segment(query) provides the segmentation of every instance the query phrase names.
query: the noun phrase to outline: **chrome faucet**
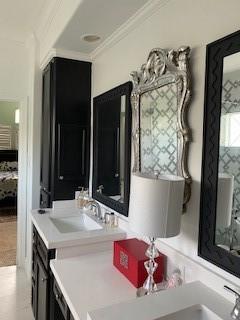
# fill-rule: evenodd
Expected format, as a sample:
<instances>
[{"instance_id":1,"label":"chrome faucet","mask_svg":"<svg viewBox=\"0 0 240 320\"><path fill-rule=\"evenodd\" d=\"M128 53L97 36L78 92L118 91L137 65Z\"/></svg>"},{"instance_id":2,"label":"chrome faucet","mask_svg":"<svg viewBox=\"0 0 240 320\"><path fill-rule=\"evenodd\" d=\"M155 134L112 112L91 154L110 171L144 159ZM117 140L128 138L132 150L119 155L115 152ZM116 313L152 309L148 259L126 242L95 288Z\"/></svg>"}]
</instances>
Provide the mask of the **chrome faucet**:
<instances>
[{"instance_id":1,"label":"chrome faucet","mask_svg":"<svg viewBox=\"0 0 240 320\"><path fill-rule=\"evenodd\" d=\"M96 208L96 214L95 214L98 219L100 220L104 219L102 217L101 207L98 202L92 199L92 200L89 201L86 207L91 207L89 206Z\"/></svg>"},{"instance_id":2,"label":"chrome faucet","mask_svg":"<svg viewBox=\"0 0 240 320\"><path fill-rule=\"evenodd\" d=\"M236 320L240 320L240 293L239 293L231 288L225 285L224 288L225 289L230 292L234 294L236 298L235 306L234 307L231 313L231 315L232 319Z\"/></svg>"}]
</instances>

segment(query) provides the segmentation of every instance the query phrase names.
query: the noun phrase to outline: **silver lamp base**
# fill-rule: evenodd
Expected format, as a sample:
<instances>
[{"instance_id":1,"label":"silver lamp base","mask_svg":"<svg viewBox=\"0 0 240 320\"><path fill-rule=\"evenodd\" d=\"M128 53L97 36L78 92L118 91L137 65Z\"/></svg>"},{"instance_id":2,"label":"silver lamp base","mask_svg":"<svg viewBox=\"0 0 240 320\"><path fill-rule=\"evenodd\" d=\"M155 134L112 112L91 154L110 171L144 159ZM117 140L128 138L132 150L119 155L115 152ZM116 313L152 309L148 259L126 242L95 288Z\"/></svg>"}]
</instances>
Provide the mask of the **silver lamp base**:
<instances>
[{"instance_id":1,"label":"silver lamp base","mask_svg":"<svg viewBox=\"0 0 240 320\"><path fill-rule=\"evenodd\" d=\"M144 263L146 269L148 274L148 276L144 283L142 288L138 289L137 294L137 296L142 296L151 294L160 290L154 280L154 274L158 266L158 265L155 260L159 255L159 253L155 245L155 241L156 239L150 236L149 241L150 239L150 244L146 252L146 256L150 259Z\"/></svg>"}]
</instances>

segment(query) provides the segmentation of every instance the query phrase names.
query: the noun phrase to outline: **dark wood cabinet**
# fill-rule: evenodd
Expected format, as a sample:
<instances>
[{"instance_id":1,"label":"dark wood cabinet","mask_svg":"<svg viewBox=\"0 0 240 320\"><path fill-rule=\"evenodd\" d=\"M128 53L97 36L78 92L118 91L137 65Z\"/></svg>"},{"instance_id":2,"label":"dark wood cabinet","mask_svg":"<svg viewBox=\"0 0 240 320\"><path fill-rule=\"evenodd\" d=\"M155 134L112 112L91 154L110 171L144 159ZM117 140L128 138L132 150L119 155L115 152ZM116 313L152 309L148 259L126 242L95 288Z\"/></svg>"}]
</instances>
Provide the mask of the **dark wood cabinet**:
<instances>
[{"instance_id":1,"label":"dark wood cabinet","mask_svg":"<svg viewBox=\"0 0 240 320\"><path fill-rule=\"evenodd\" d=\"M36 311L37 309L36 315L37 313L36 319L39 320L45 320L47 319L48 309L48 274L46 270L39 257L37 257L37 264L36 268L37 276L37 306Z\"/></svg>"},{"instance_id":2,"label":"dark wood cabinet","mask_svg":"<svg viewBox=\"0 0 240 320\"><path fill-rule=\"evenodd\" d=\"M51 164L51 155L52 133L52 126L53 108L51 92L51 87L52 79L51 81L52 71L51 64L49 64L45 70L43 74L43 84L42 107L42 128L41 161L41 188L46 192L50 192L51 188L50 182Z\"/></svg>"},{"instance_id":3,"label":"dark wood cabinet","mask_svg":"<svg viewBox=\"0 0 240 320\"><path fill-rule=\"evenodd\" d=\"M54 320L60 320L58 319L69 320L70 318L70 311L68 307L67 303L58 285L55 279L53 281L53 291L55 300L54 307L55 312L54 313Z\"/></svg>"},{"instance_id":4,"label":"dark wood cabinet","mask_svg":"<svg viewBox=\"0 0 240 320\"><path fill-rule=\"evenodd\" d=\"M43 72L43 91L42 122L42 144L41 167L41 194L40 207L50 207L53 200L61 200L74 199L75 192L79 186L88 187L89 173L90 139L91 97L91 63L55 57L49 64Z\"/></svg>"},{"instance_id":5,"label":"dark wood cabinet","mask_svg":"<svg viewBox=\"0 0 240 320\"><path fill-rule=\"evenodd\" d=\"M32 296L31 301L33 313L35 320L74 320L73 316L72 316L66 301L54 277L50 268L50 260L55 258L55 249L48 250L45 245L42 239L38 233L35 227L33 225L32 240Z\"/></svg>"},{"instance_id":6,"label":"dark wood cabinet","mask_svg":"<svg viewBox=\"0 0 240 320\"><path fill-rule=\"evenodd\" d=\"M32 298L31 300L33 313L36 320L51 320L56 319L50 315L54 314L52 310L53 306L51 302L53 299L53 277L51 272L49 263L51 259L55 258L55 249L48 250L42 240L37 231L33 225L32 244Z\"/></svg>"}]
</instances>

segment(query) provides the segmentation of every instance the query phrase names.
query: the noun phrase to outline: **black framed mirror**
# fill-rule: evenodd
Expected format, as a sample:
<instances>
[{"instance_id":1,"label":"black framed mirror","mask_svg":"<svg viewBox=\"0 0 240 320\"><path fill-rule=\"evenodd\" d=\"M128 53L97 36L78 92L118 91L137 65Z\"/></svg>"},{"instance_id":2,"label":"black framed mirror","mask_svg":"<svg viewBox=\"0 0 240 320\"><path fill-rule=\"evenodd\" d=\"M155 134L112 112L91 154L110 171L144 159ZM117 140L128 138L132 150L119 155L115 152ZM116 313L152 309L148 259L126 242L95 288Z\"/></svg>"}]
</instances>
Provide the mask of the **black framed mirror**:
<instances>
[{"instance_id":1,"label":"black framed mirror","mask_svg":"<svg viewBox=\"0 0 240 320\"><path fill-rule=\"evenodd\" d=\"M240 271L239 267L240 261L240 30L214 42L207 45L206 68L205 101L204 122L203 153L201 195L200 220L199 241L199 255L203 258L211 262L236 276L240 277Z\"/></svg>"},{"instance_id":2,"label":"black framed mirror","mask_svg":"<svg viewBox=\"0 0 240 320\"><path fill-rule=\"evenodd\" d=\"M129 191L130 187L131 153L131 110L130 97L132 89L132 83L129 81L98 96L93 99L93 179L92 194L93 198L120 213L126 216L128 215Z\"/></svg>"}]
</instances>

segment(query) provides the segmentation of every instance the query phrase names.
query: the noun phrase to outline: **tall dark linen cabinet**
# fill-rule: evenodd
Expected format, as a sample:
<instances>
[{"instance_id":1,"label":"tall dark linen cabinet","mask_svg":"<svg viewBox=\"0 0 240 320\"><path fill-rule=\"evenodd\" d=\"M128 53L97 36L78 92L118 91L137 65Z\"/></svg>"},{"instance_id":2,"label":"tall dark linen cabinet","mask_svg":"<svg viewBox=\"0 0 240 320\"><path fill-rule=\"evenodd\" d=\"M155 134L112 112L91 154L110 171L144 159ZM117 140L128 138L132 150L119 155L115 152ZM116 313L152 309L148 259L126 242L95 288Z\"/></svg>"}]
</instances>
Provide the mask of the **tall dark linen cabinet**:
<instances>
[{"instance_id":1,"label":"tall dark linen cabinet","mask_svg":"<svg viewBox=\"0 0 240 320\"><path fill-rule=\"evenodd\" d=\"M52 206L52 201L61 200L74 199L75 190L80 186L88 187L89 171L90 133L91 103L91 63L56 57L52 59L43 72L42 134L41 171L41 183L40 206L43 208Z\"/></svg>"}]
</instances>

